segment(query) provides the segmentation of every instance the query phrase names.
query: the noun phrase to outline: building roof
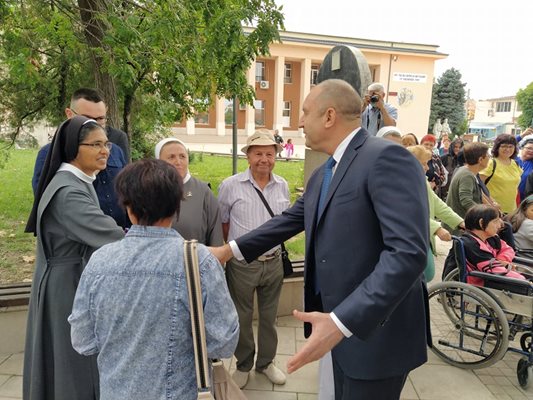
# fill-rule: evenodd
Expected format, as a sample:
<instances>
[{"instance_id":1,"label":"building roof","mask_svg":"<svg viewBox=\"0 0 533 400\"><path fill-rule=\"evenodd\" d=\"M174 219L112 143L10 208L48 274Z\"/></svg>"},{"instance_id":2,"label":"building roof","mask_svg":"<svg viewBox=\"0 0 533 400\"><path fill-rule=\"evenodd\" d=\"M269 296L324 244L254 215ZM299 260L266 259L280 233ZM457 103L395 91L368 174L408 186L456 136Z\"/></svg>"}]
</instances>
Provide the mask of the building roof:
<instances>
[{"instance_id":1,"label":"building roof","mask_svg":"<svg viewBox=\"0 0 533 400\"><path fill-rule=\"evenodd\" d=\"M289 42L331 46L344 45L354 46L360 49L383 51L394 53L412 53L430 55L438 59L445 58L449 55L437 51L439 45L400 42L346 37L317 34L286 31L279 31L281 42L285 44ZM254 28L244 27L245 32L251 32Z\"/></svg>"},{"instance_id":2,"label":"building roof","mask_svg":"<svg viewBox=\"0 0 533 400\"><path fill-rule=\"evenodd\" d=\"M512 95L513 96L506 96L502 97L492 98L481 100L479 101L503 101L508 100L506 101L511 101L516 99L516 96Z\"/></svg>"}]
</instances>

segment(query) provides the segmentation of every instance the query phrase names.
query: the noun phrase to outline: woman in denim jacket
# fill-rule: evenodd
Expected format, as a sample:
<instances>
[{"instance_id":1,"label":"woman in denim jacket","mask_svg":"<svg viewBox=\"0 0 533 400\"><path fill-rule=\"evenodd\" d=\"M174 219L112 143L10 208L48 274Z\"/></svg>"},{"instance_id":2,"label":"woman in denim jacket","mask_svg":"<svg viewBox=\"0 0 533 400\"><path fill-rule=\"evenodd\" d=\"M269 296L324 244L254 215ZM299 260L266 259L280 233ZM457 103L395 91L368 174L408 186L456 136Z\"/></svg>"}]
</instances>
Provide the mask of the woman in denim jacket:
<instances>
[{"instance_id":1,"label":"woman in denim jacket","mask_svg":"<svg viewBox=\"0 0 533 400\"><path fill-rule=\"evenodd\" d=\"M171 226L174 217L179 211L182 188L181 180L175 168L161 160L142 160L129 165L117 176L116 187L120 202L126 209L133 225L123 240L103 247L94 253L82 275L70 318L72 344L75 350L84 355L99 353L98 360L101 399L169 399L192 400L197 398L195 368L183 250L183 238ZM227 288L222 267L203 245L198 245L208 356L210 358L228 358L233 354L239 335L238 317Z\"/></svg>"}]
</instances>

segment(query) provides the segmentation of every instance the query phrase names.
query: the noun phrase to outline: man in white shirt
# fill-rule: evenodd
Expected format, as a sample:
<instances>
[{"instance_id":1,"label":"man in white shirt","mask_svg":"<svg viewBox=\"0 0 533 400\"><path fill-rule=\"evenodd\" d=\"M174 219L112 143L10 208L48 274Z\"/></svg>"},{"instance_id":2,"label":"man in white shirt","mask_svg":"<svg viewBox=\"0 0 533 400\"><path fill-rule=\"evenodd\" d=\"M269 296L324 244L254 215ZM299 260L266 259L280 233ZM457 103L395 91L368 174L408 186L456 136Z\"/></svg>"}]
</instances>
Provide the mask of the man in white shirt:
<instances>
[{"instance_id":1,"label":"man in white shirt","mask_svg":"<svg viewBox=\"0 0 533 400\"><path fill-rule=\"evenodd\" d=\"M233 376L234 380L241 388L246 385L250 371L254 365L255 347L252 326L254 303L254 293L257 293L259 317L257 359L255 363L256 370L266 375L271 382L280 385L285 383L286 377L273 363L277 348L277 334L275 323L279 299L283 282L283 269L279 244L246 263L233 258L226 264L226 272L228 287L239 316L240 334L235 356L237 360L237 367ZM257 131L248 138L246 146L241 149L247 156L249 167L246 171L228 178L223 181L219 189L218 199L225 241L234 240L256 228L272 218L261 197L267 202L274 215L281 214L290 204L288 186L284 179L272 173L277 155L283 149L275 140L271 133L264 129Z\"/></svg>"}]
</instances>

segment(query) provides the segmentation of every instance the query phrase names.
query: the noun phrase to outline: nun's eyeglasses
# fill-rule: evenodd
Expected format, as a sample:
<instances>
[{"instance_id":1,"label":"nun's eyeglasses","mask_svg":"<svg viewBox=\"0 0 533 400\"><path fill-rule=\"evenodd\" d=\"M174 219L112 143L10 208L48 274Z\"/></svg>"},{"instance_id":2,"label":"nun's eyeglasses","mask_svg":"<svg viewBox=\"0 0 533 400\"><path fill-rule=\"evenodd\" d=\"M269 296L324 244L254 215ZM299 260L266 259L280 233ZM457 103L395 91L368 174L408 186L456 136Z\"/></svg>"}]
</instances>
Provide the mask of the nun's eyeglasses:
<instances>
[{"instance_id":1,"label":"nun's eyeglasses","mask_svg":"<svg viewBox=\"0 0 533 400\"><path fill-rule=\"evenodd\" d=\"M94 143L79 143L80 146L90 146L95 149L99 151L103 150L104 148L110 151L112 147L112 142L107 142L103 143L101 142L98 142Z\"/></svg>"}]
</instances>

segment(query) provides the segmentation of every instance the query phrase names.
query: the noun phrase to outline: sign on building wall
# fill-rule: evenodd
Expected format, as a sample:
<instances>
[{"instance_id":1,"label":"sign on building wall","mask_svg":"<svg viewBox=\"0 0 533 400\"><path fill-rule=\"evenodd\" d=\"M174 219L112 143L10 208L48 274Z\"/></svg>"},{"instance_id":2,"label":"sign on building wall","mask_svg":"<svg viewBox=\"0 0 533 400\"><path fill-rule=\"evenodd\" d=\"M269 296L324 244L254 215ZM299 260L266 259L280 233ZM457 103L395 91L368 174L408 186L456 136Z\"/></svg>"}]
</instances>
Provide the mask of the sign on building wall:
<instances>
[{"instance_id":1,"label":"sign on building wall","mask_svg":"<svg viewBox=\"0 0 533 400\"><path fill-rule=\"evenodd\" d=\"M422 83L426 83L427 79L427 75L426 74L414 73L398 72L394 72L393 75L393 81L409 82Z\"/></svg>"}]
</instances>

